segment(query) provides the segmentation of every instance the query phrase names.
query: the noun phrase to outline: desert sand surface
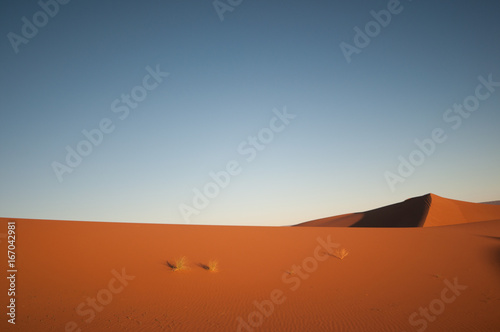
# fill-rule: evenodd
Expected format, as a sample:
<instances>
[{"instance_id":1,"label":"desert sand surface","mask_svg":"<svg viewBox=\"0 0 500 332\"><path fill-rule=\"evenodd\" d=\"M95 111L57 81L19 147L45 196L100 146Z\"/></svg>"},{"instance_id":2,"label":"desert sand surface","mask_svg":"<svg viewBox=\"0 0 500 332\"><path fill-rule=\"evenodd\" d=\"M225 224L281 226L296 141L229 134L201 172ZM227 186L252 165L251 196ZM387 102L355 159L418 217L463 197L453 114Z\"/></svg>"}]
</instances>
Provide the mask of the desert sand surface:
<instances>
[{"instance_id":1,"label":"desert sand surface","mask_svg":"<svg viewBox=\"0 0 500 332\"><path fill-rule=\"evenodd\" d=\"M172 225L13 219L0 219L0 248L4 255L1 266L5 276L7 268L7 222L16 220L16 325L9 324L7 312L9 280L4 277L0 282L3 316L0 331L398 331L500 331L500 207L448 200L435 195L407 200L394 208L374 212L381 225L391 224L387 220L400 215L405 227L324 227L271 227ZM180 257L186 257L187 268L174 271L171 267ZM204 268L212 260L217 260L217 272L212 272ZM349 254L340 260L340 249L346 249Z\"/></svg>"}]
</instances>

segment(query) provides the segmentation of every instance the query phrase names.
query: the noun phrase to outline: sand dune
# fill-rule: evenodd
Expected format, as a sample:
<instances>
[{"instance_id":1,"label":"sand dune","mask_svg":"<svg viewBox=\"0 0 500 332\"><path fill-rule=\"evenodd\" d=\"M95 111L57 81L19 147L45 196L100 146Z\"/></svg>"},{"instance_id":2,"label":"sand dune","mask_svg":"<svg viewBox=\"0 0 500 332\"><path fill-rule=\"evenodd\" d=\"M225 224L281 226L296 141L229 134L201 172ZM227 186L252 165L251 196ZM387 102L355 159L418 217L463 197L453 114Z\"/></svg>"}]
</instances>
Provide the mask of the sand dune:
<instances>
[{"instance_id":1,"label":"sand dune","mask_svg":"<svg viewBox=\"0 0 500 332\"><path fill-rule=\"evenodd\" d=\"M299 224L296 226L317 227L428 227L449 225L492 220L500 220L500 206L490 204L476 203L472 203L456 200L444 198L434 194L428 194L423 196L412 198L399 203L360 213L355 213L315 220Z\"/></svg>"},{"instance_id":2,"label":"sand dune","mask_svg":"<svg viewBox=\"0 0 500 332\"><path fill-rule=\"evenodd\" d=\"M496 200L498 201L494 201L482 202L484 204L496 205L500 205L500 200Z\"/></svg>"},{"instance_id":3,"label":"sand dune","mask_svg":"<svg viewBox=\"0 0 500 332\"><path fill-rule=\"evenodd\" d=\"M373 215L384 218L382 211L388 211L387 218L401 216L404 223L443 221L447 213L465 223L440 227L388 228L336 227L259 227L172 225L35 220L16 220L16 251L17 259L16 294L16 326L7 323L6 311L8 279L0 278L0 300L4 303L0 331L332 331L483 331L500 331L500 221L469 222L485 218L494 218L497 210L486 211L476 206L431 196L408 200L388 209L376 209ZM183 256L187 258L187 270L174 271L167 264ZM210 272L204 268L212 260L218 260L218 272ZM338 259L336 250L344 248L350 252L344 259ZM6 237L0 237L0 252L6 253ZM0 219L0 233L7 229L7 219ZM6 272L7 256L1 259L0 268ZM432 201L428 210L423 208L430 197Z\"/></svg>"}]
</instances>

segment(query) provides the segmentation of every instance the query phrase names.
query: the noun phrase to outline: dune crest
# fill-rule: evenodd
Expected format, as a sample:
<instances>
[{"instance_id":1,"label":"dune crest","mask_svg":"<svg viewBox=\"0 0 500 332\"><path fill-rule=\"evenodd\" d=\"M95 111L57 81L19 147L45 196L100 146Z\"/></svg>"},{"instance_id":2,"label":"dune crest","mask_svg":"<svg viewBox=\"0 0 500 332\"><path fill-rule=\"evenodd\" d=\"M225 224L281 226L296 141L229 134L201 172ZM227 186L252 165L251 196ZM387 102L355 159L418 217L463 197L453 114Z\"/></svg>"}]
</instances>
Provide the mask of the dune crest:
<instances>
[{"instance_id":1,"label":"dune crest","mask_svg":"<svg viewBox=\"0 0 500 332\"><path fill-rule=\"evenodd\" d=\"M429 227L451 225L494 220L500 220L500 206L480 203L473 203L445 198L434 194L427 194L422 196L411 198L401 202L364 212L354 213L314 220L296 225L306 227Z\"/></svg>"}]
</instances>

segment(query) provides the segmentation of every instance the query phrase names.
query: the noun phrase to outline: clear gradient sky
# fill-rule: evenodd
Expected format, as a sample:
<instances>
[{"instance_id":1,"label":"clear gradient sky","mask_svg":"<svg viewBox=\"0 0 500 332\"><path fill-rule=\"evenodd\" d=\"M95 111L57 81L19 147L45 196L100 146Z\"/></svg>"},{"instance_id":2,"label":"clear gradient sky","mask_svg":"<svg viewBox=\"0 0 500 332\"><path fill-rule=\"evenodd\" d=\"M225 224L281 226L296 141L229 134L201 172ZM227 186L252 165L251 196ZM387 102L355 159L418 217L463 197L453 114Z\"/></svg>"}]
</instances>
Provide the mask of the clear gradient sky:
<instances>
[{"instance_id":1,"label":"clear gradient sky","mask_svg":"<svg viewBox=\"0 0 500 332\"><path fill-rule=\"evenodd\" d=\"M367 210L431 192L444 197L477 202L500 199L500 86L480 86L479 76L500 83L500 5L498 1L433 1L429 0L379 1L244 1L228 8L227 0L219 2L219 14L211 1L71 1L55 10L54 1L42 0L53 17L42 13L37 1L5 0L0 4L1 51L0 148L0 217L134 222L251 225L288 225L322 217ZM445 137L414 171L391 189L385 177L386 171L398 176L399 157L407 158L418 148L414 141L428 139L437 127ZM88 155L58 179L53 164L66 165L67 147L74 150L86 137L81 131L97 129L102 121L105 134L93 136L97 145L80 144ZM222 180L217 197L201 199L194 193L213 181L209 172L221 172L230 162L234 175ZM391 20L369 25L371 38L356 37L355 26L364 32L367 23L375 20L370 11L378 12L391 8ZM179 207L193 208L193 198L205 206L185 220ZM343 41L352 48L359 46L348 62L340 46ZM459 113L452 108L467 99L474 111ZM286 110L289 120L272 119ZM133 91L140 102L126 101ZM30 25L36 20L40 26L36 34ZM266 143L251 141L260 134ZM478 88L482 101L474 97Z\"/></svg>"}]
</instances>

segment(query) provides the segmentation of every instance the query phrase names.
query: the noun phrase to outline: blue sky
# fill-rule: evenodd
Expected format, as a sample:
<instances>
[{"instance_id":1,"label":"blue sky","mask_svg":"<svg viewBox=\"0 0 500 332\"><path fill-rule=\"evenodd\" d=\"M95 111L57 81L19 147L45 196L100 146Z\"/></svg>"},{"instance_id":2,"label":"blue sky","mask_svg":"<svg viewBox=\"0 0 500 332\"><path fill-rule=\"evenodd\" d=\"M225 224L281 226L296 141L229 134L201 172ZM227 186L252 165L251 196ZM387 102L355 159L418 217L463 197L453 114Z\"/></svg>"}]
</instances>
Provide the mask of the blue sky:
<instances>
[{"instance_id":1,"label":"blue sky","mask_svg":"<svg viewBox=\"0 0 500 332\"><path fill-rule=\"evenodd\" d=\"M3 34L0 85L0 213L1 217L127 222L250 225L288 225L323 217L371 209L430 192L446 197L476 202L500 199L500 130L500 86L482 84L480 78L500 83L500 6L497 1L429 1L244 1L221 13L227 1L218 2L219 14L211 1L71 1L65 4L42 0L52 17L35 1L7 1L1 3L0 26ZM342 42L355 47L356 27L366 34L367 23L370 43L351 54L349 63L340 46ZM69 172L55 171L54 164L67 168L67 147L76 151L79 145L87 155ZM413 141L429 139L439 127L446 138L427 155ZM399 156L409 160L411 153L418 164L410 173L398 174ZM110 133L96 134L94 145L81 131L95 131L104 120ZM232 161L234 174L215 183L210 172L221 174ZM460 114L452 109L468 100L474 110ZM371 12L381 13L385 27L376 22ZM391 185L386 179L388 172L400 179ZM280 120L277 114L289 114L289 120ZM248 161L252 148L256 157Z\"/></svg>"}]
</instances>

